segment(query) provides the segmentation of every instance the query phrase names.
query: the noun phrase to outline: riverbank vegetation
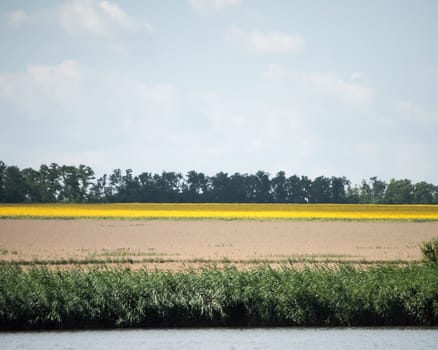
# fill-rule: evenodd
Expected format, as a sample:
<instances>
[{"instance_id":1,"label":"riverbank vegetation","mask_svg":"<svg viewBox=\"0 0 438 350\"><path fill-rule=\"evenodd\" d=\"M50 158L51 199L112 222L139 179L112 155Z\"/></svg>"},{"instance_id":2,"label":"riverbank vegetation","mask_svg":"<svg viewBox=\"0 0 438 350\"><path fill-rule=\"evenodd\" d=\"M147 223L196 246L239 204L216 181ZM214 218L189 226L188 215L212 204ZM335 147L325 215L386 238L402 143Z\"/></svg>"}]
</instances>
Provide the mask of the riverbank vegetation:
<instances>
[{"instance_id":1,"label":"riverbank vegetation","mask_svg":"<svg viewBox=\"0 0 438 350\"><path fill-rule=\"evenodd\" d=\"M388 182L373 177L354 186L346 177L321 176L311 179L307 176L287 175L284 171L280 171L273 176L262 170L249 174L219 172L212 176L192 170L185 175L178 172L163 171L161 174L145 172L135 175L131 169L124 170L116 169L111 173L96 177L92 168L85 165L59 165L55 163L48 165L42 164L39 169L26 168L22 169L12 165L8 166L0 160L0 203L21 203L25 202L36 203L133 203L137 202L148 203L318 203L381 204L438 204L438 186L422 181L415 183L408 179L392 179Z\"/></svg>"},{"instance_id":2,"label":"riverbank vegetation","mask_svg":"<svg viewBox=\"0 0 438 350\"><path fill-rule=\"evenodd\" d=\"M420 247L423 257L424 262L431 264L438 264L438 237L428 241L423 242Z\"/></svg>"},{"instance_id":3,"label":"riverbank vegetation","mask_svg":"<svg viewBox=\"0 0 438 350\"><path fill-rule=\"evenodd\" d=\"M356 268L347 265L334 267L295 268L291 266L276 270L264 266L241 272L233 267L222 269L209 268L201 271L169 272L121 269L90 269L50 270L46 268L23 268L5 265L0 267L0 329L5 330L152 327L257 326L438 326L438 266L431 264L411 264L403 267L387 265L364 268Z\"/></svg>"}]
</instances>

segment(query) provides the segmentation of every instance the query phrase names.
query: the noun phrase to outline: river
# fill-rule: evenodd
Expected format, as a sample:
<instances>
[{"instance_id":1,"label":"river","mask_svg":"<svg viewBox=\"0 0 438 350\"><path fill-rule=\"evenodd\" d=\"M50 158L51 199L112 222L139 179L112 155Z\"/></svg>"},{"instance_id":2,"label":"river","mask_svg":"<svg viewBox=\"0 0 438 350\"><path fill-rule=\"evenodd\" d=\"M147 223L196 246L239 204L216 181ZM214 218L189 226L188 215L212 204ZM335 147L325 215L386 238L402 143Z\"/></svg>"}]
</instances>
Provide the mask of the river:
<instances>
[{"instance_id":1,"label":"river","mask_svg":"<svg viewBox=\"0 0 438 350\"><path fill-rule=\"evenodd\" d=\"M56 349L83 350L110 350L142 350L163 349L170 350L193 349L230 350L255 349L332 350L339 350L413 349L417 350L424 349L430 350L438 348L438 329L406 329L334 328L328 329L312 328L269 328L247 329L179 329L157 330L118 330L96 331L59 331L37 332L6 332L0 333L0 349L5 350L52 350Z\"/></svg>"}]
</instances>

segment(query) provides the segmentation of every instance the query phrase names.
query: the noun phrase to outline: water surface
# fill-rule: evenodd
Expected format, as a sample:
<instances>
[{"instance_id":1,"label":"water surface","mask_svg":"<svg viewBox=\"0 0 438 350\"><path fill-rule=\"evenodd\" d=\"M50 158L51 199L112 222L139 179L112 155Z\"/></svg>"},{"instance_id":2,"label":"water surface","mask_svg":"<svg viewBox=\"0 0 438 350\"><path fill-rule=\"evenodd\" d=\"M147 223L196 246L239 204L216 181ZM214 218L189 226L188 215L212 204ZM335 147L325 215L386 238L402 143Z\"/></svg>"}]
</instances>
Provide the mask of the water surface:
<instances>
[{"instance_id":1,"label":"water surface","mask_svg":"<svg viewBox=\"0 0 438 350\"><path fill-rule=\"evenodd\" d=\"M304 329L290 328L282 328L268 329L187 329L151 330L68 331L32 332L0 333L0 347L4 350L24 350L28 349L39 350L67 349L74 350L98 350L165 349L169 350L196 349L226 350L257 349L329 350L334 349L338 350L405 349L426 350L437 349L438 343L438 329L352 329L348 328L338 329L324 329L308 328Z\"/></svg>"}]
</instances>

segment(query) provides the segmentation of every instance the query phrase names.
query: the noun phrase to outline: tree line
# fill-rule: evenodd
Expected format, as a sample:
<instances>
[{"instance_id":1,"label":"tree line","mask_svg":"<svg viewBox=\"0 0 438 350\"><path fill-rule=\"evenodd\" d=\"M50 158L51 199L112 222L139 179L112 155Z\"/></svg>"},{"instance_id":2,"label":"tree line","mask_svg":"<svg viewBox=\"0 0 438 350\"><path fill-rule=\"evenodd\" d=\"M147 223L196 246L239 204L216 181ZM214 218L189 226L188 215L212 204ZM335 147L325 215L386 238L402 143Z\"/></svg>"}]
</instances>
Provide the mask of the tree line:
<instances>
[{"instance_id":1,"label":"tree line","mask_svg":"<svg viewBox=\"0 0 438 350\"><path fill-rule=\"evenodd\" d=\"M8 166L0 160L0 203L54 203L58 202L79 203L142 202L193 203L358 203L381 204L438 204L438 186L423 181L415 183L408 179L392 179L386 182L375 177L363 181L358 185L354 185L345 177L334 177L318 176L312 180L306 176L292 175L288 177L283 170L273 176L262 170L249 174L219 172L211 177L193 170L184 175L178 172L170 172L164 171L160 174L145 172L135 175L131 169L124 170L117 169L98 178L91 167L82 164L78 166L53 164L48 165L42 164L38 170L30 168L21 169L13 165Z\"/></svg>"}]
</instances>

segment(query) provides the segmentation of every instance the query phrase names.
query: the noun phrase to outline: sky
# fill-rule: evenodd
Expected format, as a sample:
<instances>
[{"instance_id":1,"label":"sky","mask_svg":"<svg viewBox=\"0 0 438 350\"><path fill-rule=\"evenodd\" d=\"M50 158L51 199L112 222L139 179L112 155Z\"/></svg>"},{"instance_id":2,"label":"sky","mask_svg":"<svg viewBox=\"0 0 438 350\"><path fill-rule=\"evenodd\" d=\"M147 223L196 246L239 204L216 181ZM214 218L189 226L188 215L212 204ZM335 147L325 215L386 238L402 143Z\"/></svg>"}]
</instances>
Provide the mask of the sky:
<instances>
[{"instance_id":1,"label":"sky","mask_svg":"<svg viewBox=\"0 0 438 350\"><path fill-rule=\"evenodd\" d=\"M438 52L438 1L380 0L357 1L221 0L102 1L97 0L33 1L0 1L0 159L9 165L38 168L42 164L90 165L99 176L116 168L131 169L136 173L170 171L185 173L192 169L212 176L219 171L253 173L260 169L275 175L278 171L307 176L345 176L354 183L376 176L384 180L405 178L438 184Z\"/></svg>"}]
</instances>

